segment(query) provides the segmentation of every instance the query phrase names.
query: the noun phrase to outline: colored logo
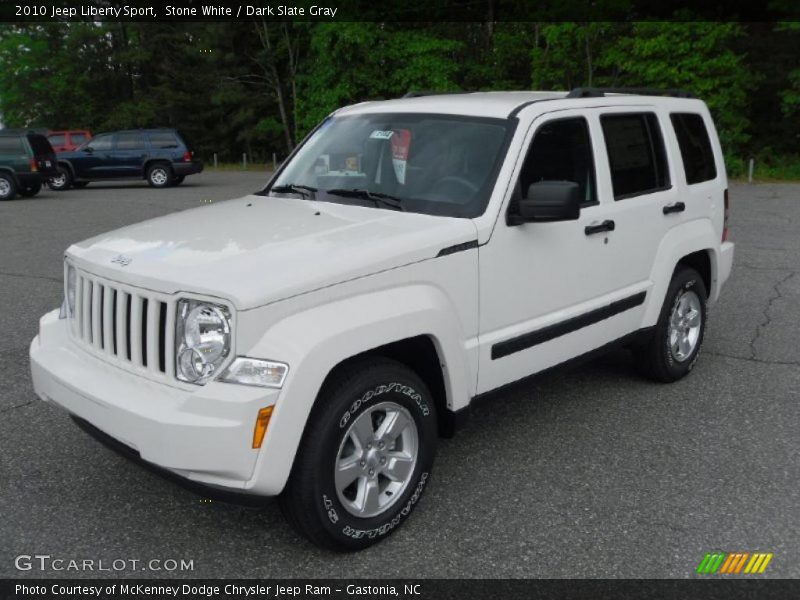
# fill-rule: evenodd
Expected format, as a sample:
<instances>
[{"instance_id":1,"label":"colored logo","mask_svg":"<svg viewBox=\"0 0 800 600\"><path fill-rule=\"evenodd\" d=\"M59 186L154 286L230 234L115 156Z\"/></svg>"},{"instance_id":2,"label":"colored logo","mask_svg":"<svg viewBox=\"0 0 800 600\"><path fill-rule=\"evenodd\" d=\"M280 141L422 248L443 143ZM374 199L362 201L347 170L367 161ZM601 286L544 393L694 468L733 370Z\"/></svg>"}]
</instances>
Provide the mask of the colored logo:
<instances>
[{"instance_id":1,"label":"colored logo","mask_svg":"<svg viewBox=\"0 0 800 600\"><path fill-rule=\"evenodd\" d=\"M733 553L718 552L714 553L706 553L703 559L695 571L699 574L762 574L773 557L773 553L755 553L741 552Z\"/></svg>"}]
</instances>

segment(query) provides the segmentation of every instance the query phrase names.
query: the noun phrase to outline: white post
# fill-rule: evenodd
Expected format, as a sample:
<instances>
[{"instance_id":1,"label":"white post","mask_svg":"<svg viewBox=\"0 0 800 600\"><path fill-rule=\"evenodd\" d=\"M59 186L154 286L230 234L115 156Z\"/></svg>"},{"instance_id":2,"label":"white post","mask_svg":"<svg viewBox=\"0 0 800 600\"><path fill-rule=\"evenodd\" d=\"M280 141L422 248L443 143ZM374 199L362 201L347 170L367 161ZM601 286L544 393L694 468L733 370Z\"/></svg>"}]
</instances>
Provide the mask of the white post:
<instances>
[{"instance_id":1,"label":"white post","mask_svg":"<svg viewBox=\"0 0 800 600\"><path fill-rule=\"evenodd\" d=\"M274 151L272 154L272 164L273 172L277 170L277 161L276 154Z\"/></svg>"},{"instance_id":2,"label":"white post","mask_svg":"<svg viewBox=\"0 0 800 600\"><path fill-rule=\"evenodd\" d=\"M748 183L753 183L754 159L750 158L749 162L748 173Z\"/></svg>"},{"instance_id":3,"label":"white post","mask_svg":"<svg viewBox=\"0 0 800 600\"><path fill-rule=\"evenodd\" d=\"M246 153L243 153L242 155L243 165L243 169L246 169L247 167L247 157Z\"/></svg>"},{"instance_id":4,"label":"white post","mask_svg":"<svg viewBox=\"0 0 800 600\"><path fill-rule=\"evenodd\" d=\"M216 169L218 166L218 159L216 151L213 155L213 160L214 168Z\"/></svg>"}]
</instances>

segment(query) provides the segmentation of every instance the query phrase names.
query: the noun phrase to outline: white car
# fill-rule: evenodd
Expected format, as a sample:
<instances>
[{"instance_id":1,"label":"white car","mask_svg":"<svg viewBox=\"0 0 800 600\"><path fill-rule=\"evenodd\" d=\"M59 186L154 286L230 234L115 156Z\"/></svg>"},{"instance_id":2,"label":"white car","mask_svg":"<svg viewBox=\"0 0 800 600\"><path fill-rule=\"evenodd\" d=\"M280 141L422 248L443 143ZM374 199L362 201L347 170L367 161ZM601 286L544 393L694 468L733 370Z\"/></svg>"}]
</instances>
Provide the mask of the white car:
<instances>
[{"instance_id":1,"label":"white car","mask_svg":"<svg viewBox=\"0 0 800 600\"><path fill-rule=\"evenodd\" d=\"M472 401L533 374L619 343L635 349L634 358L650 378L670 383L690 373L703 342L708 305L716 300L731 271L734 245L727 238L727 181L719 141L706 104L683 93L581 89L570 92L502 92L432 95L357 104L332 113L305 140L260 193L147 221L72 245L65 253L65 299L61 309L44 315L30 351L34 389L43 400L61 406L84 427L148 463L204 487L254 496L278 496L292 524L317 544L339 550L359 550L385 537L405 521L429 482L438 437L450 435Z\"/></svg>"}]
</instances>

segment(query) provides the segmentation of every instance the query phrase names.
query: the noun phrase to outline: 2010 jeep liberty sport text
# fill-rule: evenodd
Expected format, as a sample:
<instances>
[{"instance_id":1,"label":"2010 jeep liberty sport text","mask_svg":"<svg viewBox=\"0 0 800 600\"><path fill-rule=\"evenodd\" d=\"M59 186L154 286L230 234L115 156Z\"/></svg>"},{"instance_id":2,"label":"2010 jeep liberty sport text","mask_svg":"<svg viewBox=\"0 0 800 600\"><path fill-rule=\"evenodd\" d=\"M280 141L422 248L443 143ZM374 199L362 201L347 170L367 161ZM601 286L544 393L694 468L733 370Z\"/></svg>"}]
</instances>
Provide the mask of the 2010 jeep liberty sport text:
<instances>
[{"instance_id":1,"label":"2010 jeep liberty sport text","mask_svg":"<svg viewBox=\"0 0 800 600\"><path fill-rule=\"evenodd\" d=\"M149 464L203 487L256 497L278 495L292 525L317 544L337 550L358 550L378 541L404 523L429 482L438 436L447 435L474 399L530 375L621 341L631 346L644 374L667 383L689 374L703 342L708 304L714 302L731 271L734 245L727 239L727 183L718 136L704 102L681 95L584 89L571 92L505 92L427 95L353 105L332 113L303 142L262 191L246 197L157 218L74 244L64 253L65 297L62 307L43 316L30 349L33 382L38 397L62 407L84 427Z\"/></svg>"}]
</instances>

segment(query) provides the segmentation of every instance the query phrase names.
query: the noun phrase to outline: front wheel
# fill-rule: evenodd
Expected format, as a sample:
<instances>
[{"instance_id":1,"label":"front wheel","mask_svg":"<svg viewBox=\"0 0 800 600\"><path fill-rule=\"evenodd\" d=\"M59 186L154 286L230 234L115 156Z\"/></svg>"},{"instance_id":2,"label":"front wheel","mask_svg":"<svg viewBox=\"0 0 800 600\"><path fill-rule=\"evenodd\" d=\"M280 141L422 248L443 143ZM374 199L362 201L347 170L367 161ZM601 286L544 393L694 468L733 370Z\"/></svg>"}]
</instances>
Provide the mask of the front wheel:
<instances>
[{"instance_id":1,"label":"front wheel","mask_svg":"<svg viewBox=\"0 0 800 600\"><path fill-rule=\"evenodd\" d=\"M436 450L437 437L436 412L433 400L425 384L415 373L399 362L383 358L363 359L346 367L333 376L320 393L304 434L289 481L281 497L282 510L296 529L319 546L339 551L356 551L372 545L397 529L413 510L429 479Z\"/></svg>"},{"instance_id":2,"label":"front wheel","mask_svg":"<svg viewBox=\"0 0 800 600\"><path fill-rule=\"evenodd\" d=\"M635 350L638 366L644 375L654 380L664 382L674 382L688 374L693 368L697 360L704 337L707 312L707 291L702 277L693 269L681 266L675 272L669 286L661 313L652 338L646 346Z\"/></svg>"},{"instance_id":3,"label":"front wheel","mask_svg":"<svg viewBox=\"0 0 800 600\"><path fill-rule=\"evenodd\" d=\"M148 183L153 187L162 188L170 186L173 180L173 175L171 169L167 164L157 163L148 168L147 175L146 175Z\"/></svg>"},{"instance_id":4,"label":"front wheel","mask_svg":"<svg viewBox=\"0 0 800 600\"><path fill-rule=\"evenodd\" d=\"M50 188L55 191L63 191L68 189L72 186L73 180L71 173L67 168L60 166L57 168L58 174L54 177L50 178L47 183Z\"/></svg>"}]
</instances>

